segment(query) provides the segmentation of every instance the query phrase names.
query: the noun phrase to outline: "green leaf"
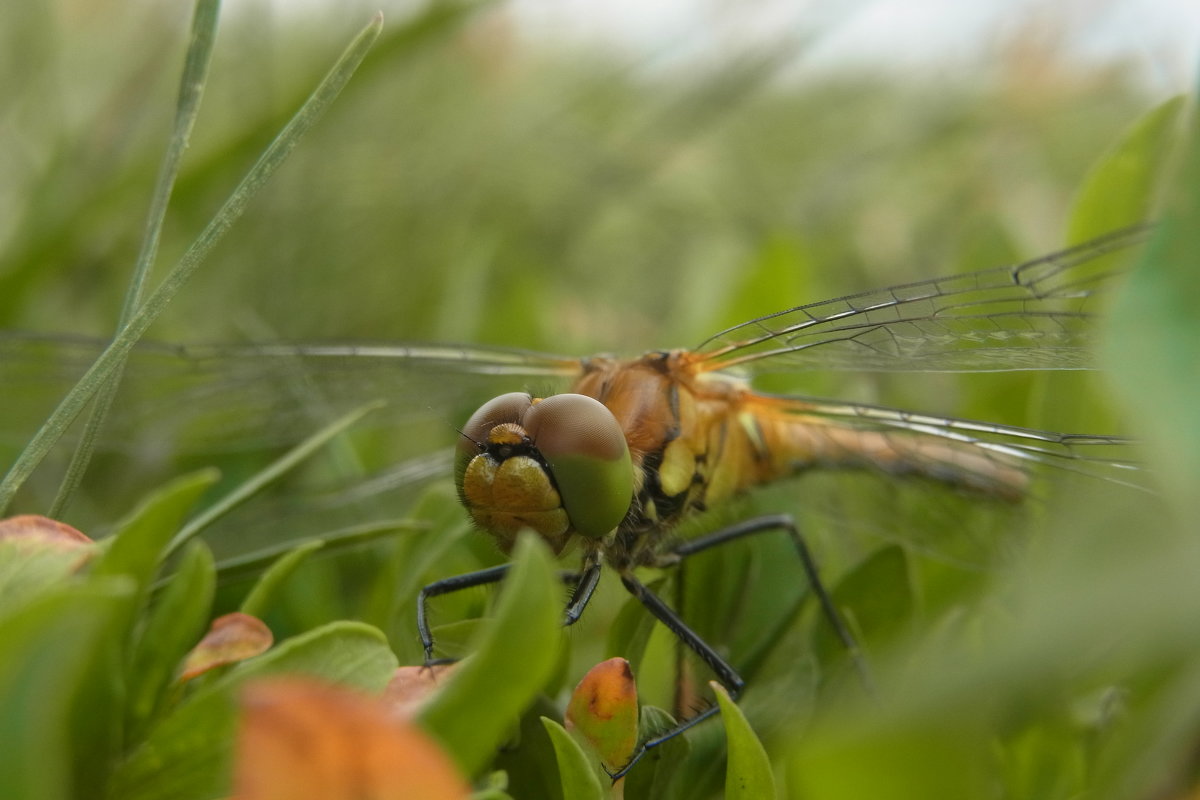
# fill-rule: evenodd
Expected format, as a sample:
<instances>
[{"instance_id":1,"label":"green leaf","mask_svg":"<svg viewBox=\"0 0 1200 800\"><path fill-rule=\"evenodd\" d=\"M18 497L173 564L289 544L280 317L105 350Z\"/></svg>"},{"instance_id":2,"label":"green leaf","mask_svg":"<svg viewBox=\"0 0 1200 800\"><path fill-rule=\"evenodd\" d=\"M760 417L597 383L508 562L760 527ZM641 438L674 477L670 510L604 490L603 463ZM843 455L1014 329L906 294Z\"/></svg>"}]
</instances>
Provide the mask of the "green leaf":
<instances>
[{"instance_id":1,"label":"green leaf","mask_svg":"<svg viewBox=\"0 0 1200 800\"><path fill-rule=\"evenodd\" d=\"M506 791L508 787L508 775L502 771L492 773L482 781L482 787L472 793L471 800L514 800Z\"/></svg>"},{"instance_id":2,"label":"green leaf","mask_svg":"<svg viewBox=\"0 0 1200 800\"><path fill-rule=\"evenodd\" d=\"M70 731L77 749L85 748L89 758L79 760L74 764L77 783L88 786L100 785L111 763L126 748L124 722L130 708L127 694L131 688L126 672L138 613L149 593L149 584L159 566L166 542L179 527L188 510L216 478L215 470L198 472L172 482L148 497L128 519L120 525L108 548L93 566L91 578L120 577L131 580L134 588L113 620L109 635L87 667L94 671L93 679L80 686Z\"/></svg>"},{"instance_id":3,"label":"green leaf","mask_svg":"<svg viewBox=\"0 0 1200 800\"><path fill-rule=\"evenodd\" d=\"M273 674L303 674L375 692L383 690L397 665L381 631L361 623L337 622L292 638L261 656L237 665L218 681L189 697L155 727L144 743L116 768L111 783L110 796L124 800L156 800L223 797L230 793L230 768L238 716L237 691L247 680Z\"/></svg>"},{"instance_id":4,"label":"green leaf","mask_svg":"<svg viewBox=\"0 0 1200 800\"><path fill-rule=\"evenodd\" d=\"M888 545L876 551L844 577L830 594L835 607L851 621L851 629L864 640L857 643L866 650L877 649L906 631L912 619L914 600L906 553L899 545ZM814 649L823 665L843 661L850 656L826 617L820 613L814 637Z\"/></svg>"},{"instance_id":5,"label":"green leaf","mask_svg":"<svg viewBox=\"0 0 1200 800\"><path fill-rule=\"evenodd\" d=\"M729 800L759 800L775 797L776 791L770 761L763 746L751 728L741 710L719 683L710 681L720 707L727 740L728 763L726 772L725 797Z\"/></svg>"},{"instance_id":6,"label":"green leaf","mask_svg":"<svg viewBox=\"0 0 1200 800\"><path fill-rule=\"evenodd\" d=\"M89 750L71 751L71 710L81 684L96 678L87 671L97 660L97 651L118 607L126 602L134 587L124 580L92 581L85 585L70 586L37 599L0 623L0 637L5 655L0 660L0 760L0 797L46 800L82 796L81 789L70 784L77 760L88 758Z\"/></svg>"},{"instance_id":7,"label":"green leaf","mask_svg":"<svg viewBox=\"0 0 1200 800\"><path fill-rule=\"evenodd\" d=\"M788 761L788 789L797 797L818 797L828 800L928 800L932 798L976 798L990 796L996 787L989 782L982 767L990 756L991 738L978 729L956 723L951 714L935 719L871 725L862 720L855 723L829 726L834 730L807 731L797 742L796 754Z\"/></svg>"},{"instance_id":8,"label":"green leaf","mask_svg":"<svg viewBox=\"0 0 1200 800\"><path fill-rule=\"evenodd\" d=\"M471 652L471 647L478 638L482 630L486 629L489 623L487 619L471 618L445 623L431 629L440 651L449 653L466 655Z\"/></svg>"},{"instance_id":9,"label":"green leaf","mask_svg":"<svg viewBox=\"0 0 1200 800\"><path fill-rule=\"evenodd\" d=\"M1186 104L1186 97L1178 96L1160 104L1135 122L1110 150L1094 165L1077 193L1068 229L1067 244L1077 244L1115 230L1148 221L1154 216L1159 203L1166 166L1173 162L1175 145Z\"/></svg>"},{"instance_id":10,"label":"green leaf","mask_svg":"<svg viewBox=\"0 0 1200 800\"><path fill-rule=\"evenodd\" d=\"M560 642L562 599L552 557L542 542L532 535L522 536L513 552L513 565L504 582L494 620L482 632L471 656L463 662L443 689L430 702L418 717L422 725L441 742L469 776L486 765L517 719L552 675Z\"/></svg>"},{"instance_id":11,"label":"green leaf","mask_svg":"<svg viewBox=\"0 0 1200 800\"><path fill-rule=\"evenodd\" d=\"M641 603L631 596L623 604L609 627L606 650L607 655L620 655L629 661L634 672L640 675L640 669L649 641L657 623L656 619L648 613ZM652 592L661 587L662 581L650 586Z\"/></svg>"},{"instance_id":12,"label":"green leaf","mask_svg":"<svg viewBox=\"0 0 1200 800\"><path fill-rule=\"evenodd\" d=\"M1200 296L1200 273L1195 255L1200 251L1200 125L1193 110L1190 116L1185 151L1172 185L1165 217L1124 289L1113 304L1103 350L1112 371L1114 391L1123 401L1132 423L1138 426L1149 444L1159 480L1176 505L1182 519L1196 519L1200 506L1196 486L1200 476L1200 417L1196 412L1200 399L1200 318L1196 311L1196 301ZM1146 399L1153 399L1153 413L1147 413Z\"/></svg>"},{"instance_id":13,"label":"green leaf","mask_svg":"<svg viewBox=\"0 0 1200 800\"><path fill-rule=\"evenodd\" d=\"M445 564L449 553L453 552L463 538L473 532L456 492L446 483L436 484L425 491L410 512L413 522L409 526L415 530L420 525L424 530L416 535L397 538L395 556L385 568L386 572L377 583L371 600L372 618L387 620L387 628L402 657L407 651L411 658L420 658L419 643L411 636L415 609L415 599L426 575L438 564Z\"/></svg>"},{"instance_id":14,"label":"green leaf","mask_svg":"<svg viewBox=\"0 0 1200 800\"><path fill-rule=\"evenodd\" d=\"M136 741L166 694L184 656L203 634L210 614L215 588L215 571L211 551L201 540L189 545L179 563L178 567L149 611L144 627L134 646L129 669L128 739Z\"/></svg>"},{"instance_id":15,"label":"green leaf","mask_svg":"<svg viewBox=\"0 0 1200 800\"><path fill-rule=\"evenodd\" d=\"M239 611L262 619L265 610L279 588L310 555L325 546L324 540L315 540L298 545L275 561L262 575L242 602Z\"/></svg>"},{"instance_id":16,"label":"green leaf","mask_svg":"<svg viewBox=\"0 0 1200 800\"><path fill-rule=\"evenodd\" d=\"M140 589L148 586L158 567L167 544L180 528L185 518L204 492L215 483L219 476L216 470L200 470L172 481L146 498L128 518L118 525L110 547L95 563L92 570L93 575L124 575L132 578Z\"/></svg>"},{"instance_id":17,"label":"green leaf","mask_svg":"<svg viewBox=\"0 0 1200 800\"><path fill-rule=\"evenodd\" d=\"M604 796L603 789L594 766L580 746L561 724L542 716L542 722L554 745L562 788L564 798L602 800Z\"/></svg>"}]
</instances>

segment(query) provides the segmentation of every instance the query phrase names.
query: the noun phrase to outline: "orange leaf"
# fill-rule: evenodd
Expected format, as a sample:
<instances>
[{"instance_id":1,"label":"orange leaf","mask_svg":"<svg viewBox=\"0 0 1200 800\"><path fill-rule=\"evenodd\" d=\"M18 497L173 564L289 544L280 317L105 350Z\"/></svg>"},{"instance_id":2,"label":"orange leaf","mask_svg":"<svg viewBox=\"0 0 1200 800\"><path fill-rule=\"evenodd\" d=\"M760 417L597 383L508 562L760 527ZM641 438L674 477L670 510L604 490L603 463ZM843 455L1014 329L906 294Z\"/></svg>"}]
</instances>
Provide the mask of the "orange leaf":
<instances>
[{"instance_id":1,"label":"orange leaf","mask_svg":"<svg viewBox=\"0 0 1200 800\"><path fill-rule=\"evenodd\" d=\"M262 621L252 616L239 612L234 612L215 619L212 623L208 632L185 659L181 680L186 681L216 667L240 661L260 654L268 649L273 642L272 633Z\"/></svg>"},{"instance_id":2,"label":"orange leaf","mask_svg":"<svg viewBox=\"0 0 1200 800\"><path fill-rule=\"evenodd\" d=\"M64 523L39 515L19 515L0 521L0 541L23 541L57 547L64 550L69 550L93 544L92 540L80 531Z\"/></svg>"},{"instance_id":3,"label":"orange leaf","mask_svg":"<svg viewBox=\"0 0 1200 800\"><path fill-rule=\"evenodd\" d=\"M398 800L417 797L423 800L458 800L469 796L470 788L446 754L420 729L391 715L381 700L305 678L275 678L248 684L242 695L243 716L237 749L234 786L236 800Z\"/></svg>"},{"instance_id":4,"label":"orange leaf","mask_svg":"<svg viewBox=\"0 0 1200 800\"><path fill-rule=\"evenodd\" d=\"M95 551L95 542L78 530L64 523L39 515L19 515L0 521L0 544L12 545L20 552L30 555L46 555L59 554L75 559L70 566L71 571L76 570L90 559Z\"/></svg>"},{"instance_id":5,"label":"orange leaf","mask_svg":"<svg viewBox=\"0 0 1200 800\"><path fill-rule=\"evenodd\" d=\"M440 686L440 681L445 679L457 664L442 664L431 666L403 666L396 669L384 692L383 699L394 715L407 719L412 718L423 704Z\"/></svg>"},{"instance_id":6,"label":"orange leaf","mask_svg":"<svg viewBox=\"0 0 1200 800\"><path fill-rule=\"evenodd\" d=\"M627 763L636 748L638 737L638 711L636 686L628 661L618 657L602 662L591 669L575 688L566 710L566 727L582 736L594 749L604 763L612 767L620 767Z\"/></svg>"},{"instance_id":7,"label":"orange leaf","mask_svg":"<svg viewBox=\"0 0 1200 800\"><path fill-rule=\"evenodd\" d=\"M69 525L39 515L21 515L0 521L0 556L6 567L0 592L13 607L23 600L33 596L43 588L68 578L79 571L97 552L97 545L85 535Z\"/></svg>"}]
</instances>

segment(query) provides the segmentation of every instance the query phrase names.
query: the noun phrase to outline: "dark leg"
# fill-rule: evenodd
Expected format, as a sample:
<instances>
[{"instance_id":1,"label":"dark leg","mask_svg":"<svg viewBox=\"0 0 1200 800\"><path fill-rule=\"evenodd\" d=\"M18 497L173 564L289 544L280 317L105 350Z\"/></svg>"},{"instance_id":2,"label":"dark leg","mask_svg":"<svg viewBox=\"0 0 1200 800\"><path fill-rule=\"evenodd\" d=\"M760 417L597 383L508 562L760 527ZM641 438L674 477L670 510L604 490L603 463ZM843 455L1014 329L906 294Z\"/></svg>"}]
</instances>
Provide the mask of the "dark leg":
<instances>
[{"instance_id":1,"label":"dark leg","mask_svg":"<svg viewBox=\"0 0 1200 800\"><path fill-rule=\"evenodd\" d=\"M850 655L868 688L870 684L865 665L861 660L858 644L842 619L819 575L815 562L791 515L768 515L747 520L693 540L684 542L672 549L672 554L682 558L743 537L775 530L785 530L792 540L799 556L809 584L817 598L824 614Z\"/></svg>"},{"instance_id":2,"label":"dark leg","mask_svg":"<svg viewBox=\"0 0 1200 800\"><path fill-rule=\"evenodd\" d=\"M623 574L620 579L628 591L637 599L685 645L699 656L728 690L731 697L737 699L744 687L744 681L734 668L680 618L677 613L630 574ZM696 715L678 724L675 728L643 743L628 762L616 772L609 773L614 781L627 773L648 750L678 735L719 712L719 706L713 705Z\"/></svg>"},{"instance_id":3,"label":"dark leg","mask_svg":"<svg viewBox=\"0 0 1200 800\"><path fill-rule=\"evenodd\" d=\"M510 563L496 566L440 580L421 588L417 598L417 627L424 650L426 666L450 662L455 659L433 659L434 641L428 624L427 603L429 598L469 588L495 583L502 580L510 568ZM578 620L589 601L599 581L601 565L597 560L587 564L582 572L562 572L561 578L565 584L576 586L566 610L564 625L570 625Z\"/></svg>"},{"instance_id":4,"label":"dark leg","mask_svg":"<svg viewBox=\"0 0 1200 800\"><path fill-rule=\"evenodd\" d=\"M576 581L575 589L567 606L565 613L564 626L569 626L575 623L579 619L590 600L598 584L601 572L601 563L597 560L590 560L580 573L569 573ZM564 580L568 579L568 575L564 574Z\"/></svg>"},{"instance_id":5,"label":"dark leg","mask_svg":"<svg viewBox=\"0 0 1200 800\"><path fill-rule=\"evenodd\" d=\"M508 563L456 576L437 581L422 588L417 597L417 625L420 638L424 649L426 666L444 662L433 659L434 641L428 625L427 614L427 602L429 598L473 587L499 582L511 567Z\"/></svg>"},{"instance_id":6,"label":"dark leg","mask_svg":"<svg viewBox=\"0 0 1200 800\"><path fill-rule=\"evenodd\" d=\"M815 562L792 517L785 515L769 515L744 521L699 538L681 543L670 551L669 556L674 556L676 561L702 551L748 536L771 531L783 530L791 537L810 585L820 604L823 613L850 654L867 690L871 691L871 682L856 641L838 612L818 573ZM678 614L631 576L622 575L622 580L627 589L658 619L705 662L734 699L738 697L745 683L736 670L684 623ZM615 780L624 775L650 749L718 713L720 707L713 705L667 732L644 743L625 766L610 775Z\"/></svg>"}]
</instances>

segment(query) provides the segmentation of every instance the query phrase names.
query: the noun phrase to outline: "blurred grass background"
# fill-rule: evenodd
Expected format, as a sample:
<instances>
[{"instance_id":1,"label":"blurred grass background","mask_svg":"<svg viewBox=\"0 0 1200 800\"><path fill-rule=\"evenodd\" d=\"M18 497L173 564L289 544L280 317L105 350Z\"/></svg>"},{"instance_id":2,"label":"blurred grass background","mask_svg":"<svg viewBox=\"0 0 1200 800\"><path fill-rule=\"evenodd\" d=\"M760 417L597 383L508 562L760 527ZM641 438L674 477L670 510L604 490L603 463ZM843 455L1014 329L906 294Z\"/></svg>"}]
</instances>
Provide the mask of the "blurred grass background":
<instances>
[{"instance_id":1,"label":"blurred grass background","mask_svg":"<svg viewBox=\"0 0 1200 800\"><path fill-rule=\"evenodd\" d=\"M151 338L174 342L368 339L472 342L580 355L689 345L730 324L799 303L872 287L1021 260L1061 246L1073 194L1088 168L1135 118L1164 98L1142 87L1129 64L1075 61L1034 15L973 66L936 77L862 69L805 74L805 52L819 38L748 48L684 67L524 36L503 4L442 4L393 15L362 71L153 330ZM170 119L186 9L154 4L53 3L0 8L6 108L0 140L0 329L105 336L114 325ZM844 591L878 647L910 636L919 605L933 636L995 641L994 624L1010 620L1006 586L964 615L959 606L989 590L992 571L1018 558L1018 543L1043 530L1106 530L1101 542L1146 525L1147 516L1117 517L1103 486L1017 517L966 498L908 494L874 483L829 503L834 477L766 492L727 514L815 503L815 547L834 582L870 562L872 571ZM248 4L227 9L206 99L164 231L160 264L178 257L368 13L366 6L283 13ZM1050 679L1046 696L982 715L1000 727L958 738L938 728L958 706L921 718L930 754L953 754L963 741L1001 749L1007 796L1069 796L1090 777L1086 738L1097 737L1104 680L1089 674L1084 687ZM1123 428L1094 379L1052 389L1028 376L910 376L814 382L811 393L838 392L923 411L1078 430ZM777 562L770 549L741 563L740 580L764 591L724 605L726 616L700 622L702 631L755 663L760 688L745 701L758 726L775 734L803 715L789 691L811 700L816 666L757 651L773 620L746 634L741 626L766 601L788 619L801 594L793 585L784 599L761 572ZM372 550L341 575L310 575L272 627L299 630L341 613L374 617L412 659L410 602L371 594ZM216 457L142 453L143 464L101 459L70 521L99 530L155 481ZM903 760L924 741L909 727L862 737L860 709L848 713L855 744L841 746L842 727L805 745L813 786L829 788L871 742L895 756L878 768L916 769ZM496 559L478 539L461 541L424 568L427 581ZM603 600L571 636L588 658L600 651L616 606ZM451 505L435 495L412 514L435 527L462 527ZM452 427L484 397L463 396L429 438L452 443ZM256 454L221 464L234 481L267 457ZM364 458L375 467L405 455L368 441ZM911 561L866 560L899 540ZM10 423L0 451L6 463L23 435ZM899 649L910 665L930 663L920 637L916 650ZM1077 568L1051 540L1034 550ZM448 620L481 601L438 607ZM1014 684L1048 668L1022 663ZM49 490L34 486L25 498L31 511ZM700 563L698 583L721 580ZM276 534L282 539L304 538L300 528ZM1070 671L1056 650L1053 669ZM52 487L52 464L38 479Z\"/></svg>"},{"instance_id":2,"label":"blurred grass background","mask_svg":"<svg viewBox=\"0 0 1200 800\"><path fill-rule=\"evenodd\" d=\"M371 338L475 341L580 353L691 345L720 327L795 302L1033 255L1059 246L1070 197L1086 168L1128 122L1158 98L1145 96L1118 65L1079 64L1058 57L1056 41L1011 42L971 73L932 79L859 70L804 78L805 44L755 48L690 68L658 68L595 49L575 51L521 38L504 6L439 4L390 20L382 39L332 116L291 160L154 334L172 341L229 341L270 334L283 339ZM2 251L0 321L5 327L106 334L141 232L141 210L169 119L184 11L142 4L119 16L101 4L56 3L5 11L6 52L24 68L9 71ZM340 46L330 31L349 30L366 15L340 9L276 14L237 5L225 15L213 75L164 238L162 262L178 255Z\"/></svg>"},{"instance_id":3,"label":"blurred grass background","mask_svg":"<svg viewBox=\"0 0 1200 800\"><path fill-rule=\"evenodd\" d=\"M578 355L694 345L725 326L800 303L879 286L1024 259L1061 246L1072 195L1089 166L1131 121L1154 102L1128 65L1073 61L1053 17L1034 14L973 61L929 74L864 69L804 71L823 31L789 34L691 63L661 64L655 56L526 36L505 5L441 3L397 13L339 104L256 201L148 338L172 342L399 340L486 343ZM142 4L117 15L104 5L65 2L3 11L11 70L0 201L0 327L105 336L111 329L141 236L147 197L170 118L184 10ZM351 30L364 17L343 5L285 12L247 3L225 13L206 99L163 234L160 264L172 264L311 86L341 42L330 32ZM844 395L937 413L1073 429L1113 429L1102 403L1045 403L1022 377L836 380L805 375L801 392ZM15 449L49 405L33 408L2 444ZM464 397L462 416L487 396Z\"/></svg>"}]
</instances>

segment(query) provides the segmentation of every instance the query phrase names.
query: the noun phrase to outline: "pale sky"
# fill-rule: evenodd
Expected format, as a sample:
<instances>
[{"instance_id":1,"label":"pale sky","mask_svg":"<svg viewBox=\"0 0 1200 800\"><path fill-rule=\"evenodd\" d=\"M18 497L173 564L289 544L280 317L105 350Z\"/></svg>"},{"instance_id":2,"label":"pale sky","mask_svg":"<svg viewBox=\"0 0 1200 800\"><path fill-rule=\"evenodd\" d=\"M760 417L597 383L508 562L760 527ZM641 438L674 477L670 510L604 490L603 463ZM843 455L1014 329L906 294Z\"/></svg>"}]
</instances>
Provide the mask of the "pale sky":
<instances>
[{"instance_id":1,"label":"pale sky","mask_svg":"<svg viewBox=\"0 0 1200 800\"><path fill-rule=\"evenodd\" d=\"M815 32L818 38L801 46L805 70L859 64L871 67L913 70L985 62L991 49L1022 35L1052 36L1071 56L1083 59L1123 57L1149 89L1166 92L1181 91L1193 86L1200 63L1200 0L806 0L514 0L509 4L522 34L532 39L584 43L626 50L632 55L669 63L716 57L747 45L793 37L800 43Z\"/></svg>"}]
</instances>

